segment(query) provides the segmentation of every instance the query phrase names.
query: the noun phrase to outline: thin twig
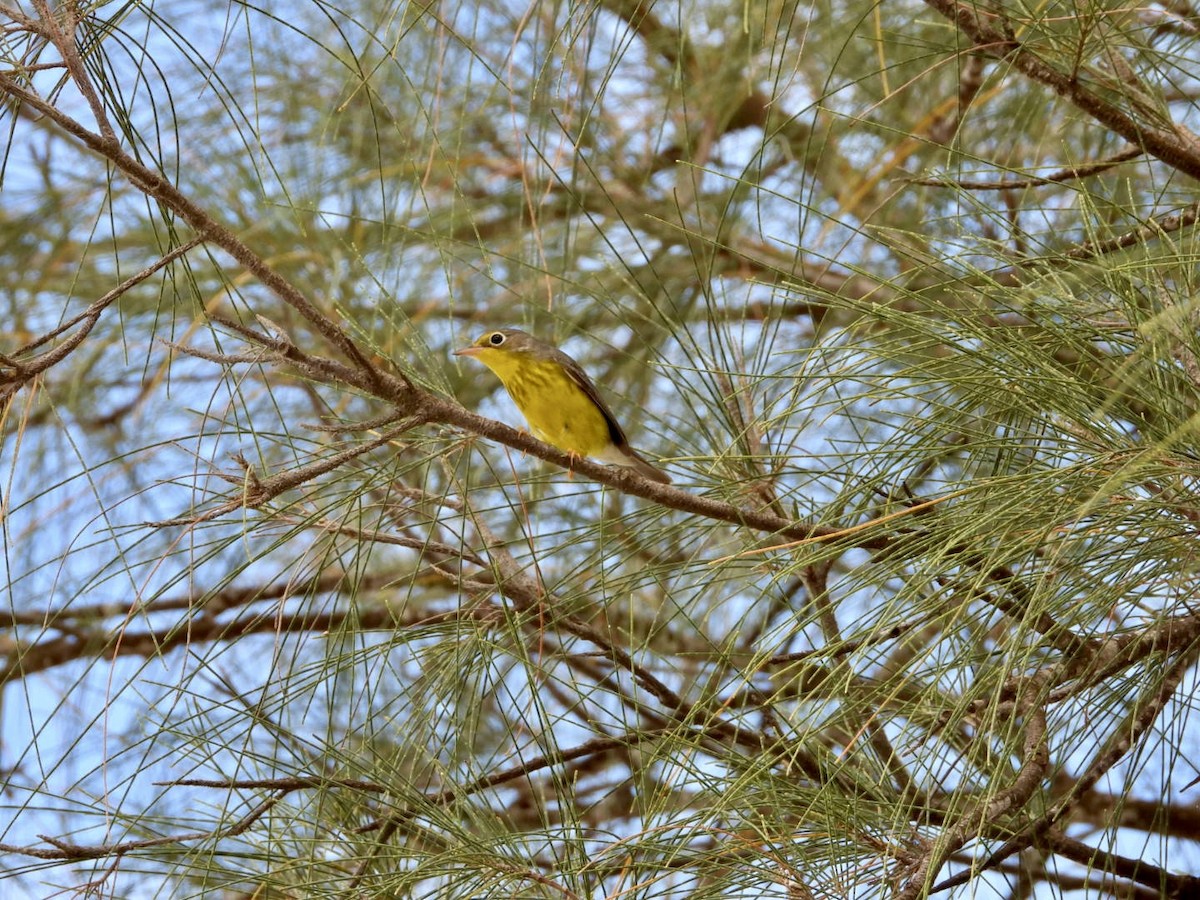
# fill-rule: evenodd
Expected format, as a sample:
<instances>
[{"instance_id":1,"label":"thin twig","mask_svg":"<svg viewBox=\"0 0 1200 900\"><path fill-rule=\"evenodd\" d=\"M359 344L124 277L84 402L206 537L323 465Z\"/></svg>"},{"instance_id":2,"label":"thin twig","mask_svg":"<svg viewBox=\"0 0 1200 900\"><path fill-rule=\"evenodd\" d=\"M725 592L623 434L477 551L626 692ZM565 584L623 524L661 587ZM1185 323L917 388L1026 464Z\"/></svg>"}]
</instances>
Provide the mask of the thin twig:
<instances>
[{"instance_id":1,"label":"thin twig","mask_svg":"<svg viewBox=\"0 0 1200 900\"><path fill-rule=\"evenodd\" d=\"M916 178L908 179L909 183L917 185L935 187L953 187L957 189L973 191L1013 191L1049 185L1053 185L1095 176L1119 165L1143 155L1145 151L1140 146L1128 148L1102 160L1070 166L1046 176L1012 180L983 180L975 181L959 179L925 178Z\"/></svg>"},{"instance_id":2,"label":"thin twig","mask_svg":"<svg viewBox=\"0 0 1200 900\"><path fill-rule=\"evenodd\" d=\"M30 846L25 847L0 843L0 852L49 860L62 860L79 861L114 856L121 856L139 850L205 840L221 840L242 834L281 800L288 791L282 790L275 796L267 798L231 826L207 831L192 832L155 838L100 845L80 845L47 835L39 834L39 839L53 846L54 850Z\"/></svg>"},{"instance_id":3,"label":"thin twig","mask_svg":"<svg viewBox=\"0 0 1200 900\"><path fill-rule=\"evenodd\" d=\"M82 344L99 321L104 310L134 287L201 244L202 238L195 238L167 252L154 263L124 281L93 302L83 311L65 323L5 355L0 370L6 367L12 369L11 373L0 372L0 403L35 377L64 359ZM21 354L29 352L61 335L77 325L81 326L76 332L56 347L30 359L19 359Z\"/></svg>"}]
</instances>

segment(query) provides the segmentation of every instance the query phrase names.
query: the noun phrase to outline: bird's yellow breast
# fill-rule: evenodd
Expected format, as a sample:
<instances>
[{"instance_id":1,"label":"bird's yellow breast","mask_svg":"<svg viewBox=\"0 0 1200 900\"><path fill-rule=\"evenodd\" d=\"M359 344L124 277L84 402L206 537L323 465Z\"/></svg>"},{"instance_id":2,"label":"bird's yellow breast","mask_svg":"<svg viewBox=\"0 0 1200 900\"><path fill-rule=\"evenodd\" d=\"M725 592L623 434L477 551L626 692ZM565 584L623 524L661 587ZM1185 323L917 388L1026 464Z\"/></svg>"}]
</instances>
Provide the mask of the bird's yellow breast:
<instances>
[{"instance_id":1,"label":"bird's yellow breast","mask_svg":"<svg viewBox=\"0 0 1200 900\"><path fill-rule=\"evenodd\" d=\"M596 456L612 445L609 425L604 415L588 395L559 364L551 360L537 359L526 354L499 349L483 348L475 356L498 376L526 420L533 435L562 450L582 456Z\"/></svg>"}]
</instances>

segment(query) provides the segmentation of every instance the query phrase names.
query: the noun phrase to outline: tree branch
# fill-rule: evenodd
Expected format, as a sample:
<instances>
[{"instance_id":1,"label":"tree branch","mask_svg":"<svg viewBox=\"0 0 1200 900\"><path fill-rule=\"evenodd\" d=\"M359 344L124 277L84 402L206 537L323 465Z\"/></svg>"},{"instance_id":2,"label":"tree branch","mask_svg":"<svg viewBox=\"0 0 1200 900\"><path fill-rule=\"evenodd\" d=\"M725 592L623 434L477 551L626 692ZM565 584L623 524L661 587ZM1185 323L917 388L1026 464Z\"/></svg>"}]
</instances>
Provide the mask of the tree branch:
<instances>
[{"instance_id":1,"label":"tree branch","mask_svg":"<svg viewBox=\"0 0 1200 900\"><path fill-rule=\"evenodd\" d=\"M1013 35L995 24L1004 20L975 5L952 0L924 0L928 5L948 19L974 44L977 51L1006 62L1032 80L1047 86L1133 145L1140 148L1178 170L1195 178L1200 178L1200 145L1189 135L1184 135L1178 130L1167 130L1135 118L1096 92L1088 89L1074 76L1061 73L1046 62L1035 52L1028 49Z\"/></svg>"}]
</instances>

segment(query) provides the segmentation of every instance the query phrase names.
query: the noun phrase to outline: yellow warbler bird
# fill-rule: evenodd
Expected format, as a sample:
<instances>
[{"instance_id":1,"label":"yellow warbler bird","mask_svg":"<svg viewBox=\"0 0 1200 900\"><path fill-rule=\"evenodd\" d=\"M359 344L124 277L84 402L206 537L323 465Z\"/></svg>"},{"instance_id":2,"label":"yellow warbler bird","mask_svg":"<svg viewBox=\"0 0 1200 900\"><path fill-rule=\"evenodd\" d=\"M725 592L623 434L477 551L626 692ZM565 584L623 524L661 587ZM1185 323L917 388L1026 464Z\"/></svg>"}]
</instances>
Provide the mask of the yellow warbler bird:
<instances>
[{"instance_id":1,"label":"yellow warbler bird","mask_svg":"<svg viewBox=\"0 0 1200 900\"><path fill-rule=\"evenodd\" d=\"M630 446L624 433L592 382L577 362L561 351L518 329L505 328L487 333L468 347L454 351L455 355L478 359L496 374L524 416L534 436L570 454L594 458L607 464L633 468L643 476L661 483L671 483L668 476L645 460Z\"/></svg>"}]
</instances>

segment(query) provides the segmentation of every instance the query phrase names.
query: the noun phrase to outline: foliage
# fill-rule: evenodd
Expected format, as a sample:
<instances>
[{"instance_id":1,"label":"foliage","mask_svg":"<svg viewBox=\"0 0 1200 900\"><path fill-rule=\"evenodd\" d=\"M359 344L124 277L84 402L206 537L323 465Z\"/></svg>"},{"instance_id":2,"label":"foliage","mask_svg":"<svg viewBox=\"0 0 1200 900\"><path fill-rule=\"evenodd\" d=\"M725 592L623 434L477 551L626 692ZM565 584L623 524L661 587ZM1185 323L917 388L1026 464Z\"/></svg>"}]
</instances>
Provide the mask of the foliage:
<instances>
[{"instance_id":1,"label":"foliage","mask_svg":"<svg viewBox=\"0 0 1200 900\"><path fill-rule=\"evenodd\" d=\"M4 875L33 897L64 888L100 896L559 897L1190 896L1198 890L1195 688L1200 369L1196 300L1196 10L1182 0L1161 6L815 2L363 3L229 6L31 1L0 7L2 128L0 407L3 533ZM672 471L673 487L565 454L530 437L492 376L449 352L495 325L518 325L564 347L596 378L640 450Z\"/></svg>"}]
</instances>

